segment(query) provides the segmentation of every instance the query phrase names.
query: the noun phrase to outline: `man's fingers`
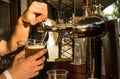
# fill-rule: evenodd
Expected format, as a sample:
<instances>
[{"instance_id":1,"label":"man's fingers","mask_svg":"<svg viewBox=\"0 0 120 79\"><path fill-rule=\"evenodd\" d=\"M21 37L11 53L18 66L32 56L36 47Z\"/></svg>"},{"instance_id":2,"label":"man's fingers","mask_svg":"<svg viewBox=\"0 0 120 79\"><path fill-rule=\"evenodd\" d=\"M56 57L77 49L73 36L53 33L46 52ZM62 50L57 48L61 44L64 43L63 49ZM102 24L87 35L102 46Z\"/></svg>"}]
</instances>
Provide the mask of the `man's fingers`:
<instances>
[{"instance_id":1,"label":"man's fingers","mask_svg":"<svg viewBox=\"0 0 120 79\"><path fill-rule=\"evenodd\" d=\"M22 58L25 54L25 50L22 51L15 56L15 60L16 59Z\"/></svg>"},{"instance_id":2,"label":"man's fingers","mask_svg":"<svg viewBox=\"0 0 120 79\"><path fill-rule=\"evenodd\" d=\"M42 14L46 14L47 12L47 4L45 3L35 2L35 0L31 6L30 6L29 10L33 12L33 13Z\"/></svg>"},{"instance_id":3,"label":"man's fingers","mask_svg":"<svg viewBox=\"0 0 120 79\"><path fill-rule=\"evenodd\" d=\"M47 51L47 49L44 49L40 51L32 56L32 58L37 59L43 56Z\"/></svg>"},{"instance_id":4,"label":"man's fingers","mask_svg":"<svg viewBox=\"0 0 120 79\"><path fill-rule=\"evenodd\" d=\"M47 11L48 7L47 9L47 4L43 3L34 2L29 9L31 13L32 14L36 15L37 14L39 15L34 18L34 15L33 18L31 17L32 18L30 22L31 25L34 25L38 23L46 20L48 16L48 9ZM40 7L40 5L41 5L41 6Z\"/></svg>"},{"instance_id":5,"label":"man's fingers","mask_svg":"<svg viewBox=\"0 0 120 79\"><path fill-rule=\"evenodd\" d=\"M45 15L41 15L37 17L36 17L33 22L33 24L36 24L40 22L44 22L47 18Z\"/></svg>"}]
</instances>

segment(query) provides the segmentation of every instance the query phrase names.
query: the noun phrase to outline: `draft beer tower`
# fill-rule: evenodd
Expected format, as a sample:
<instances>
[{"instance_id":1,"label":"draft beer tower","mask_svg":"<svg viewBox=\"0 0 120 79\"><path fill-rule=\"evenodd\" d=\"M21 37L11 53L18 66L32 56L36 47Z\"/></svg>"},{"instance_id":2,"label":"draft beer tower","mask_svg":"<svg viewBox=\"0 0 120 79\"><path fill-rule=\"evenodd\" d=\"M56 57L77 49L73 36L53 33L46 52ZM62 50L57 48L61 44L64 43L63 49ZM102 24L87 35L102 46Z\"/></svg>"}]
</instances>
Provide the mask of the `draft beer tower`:
<instances>
[{"instance_id":1,"label":"draft beer tower","mask_svg":"<svg viewBox=\"0 0 120 79\"><path fill-rule=\"evenodd\" d=\"M117 42L118 42L119 38L118 25L117 20L109 20L106 18L100 15L101 9L102 6L97 4L96 0L92 0L91 2L88 0L83 0L83 15L84 16L80 17L75 16L75 13L72 14L74 15L70 18L71 24L72 27L68 30L74 32L73 33L72 38L83 38L88 39L84 42L87 42L86 51L86 69L87 79L89 78L93 78L101 79L101 72L102 65L101 61L103 57L104 58L105 66L105 75L108 76L108 79L119 79L118 63L119 45ZM61 23L56 26L56 28L48 27L44 27L44 30L49 32L50 31L57 32L62 31L66 31L67 33L68 29L69 28L65 27L63 28L65 29L61 29L60 25L64 26L64 24ZM58 50L61 51L61 50L62 49ZM104 56L101 55L104 54ZM59 54L61 54L60 52ZM68 25L65 25L66 26ZM73 54L74 56L74 53Z\"/></svg>"}]
</instances>

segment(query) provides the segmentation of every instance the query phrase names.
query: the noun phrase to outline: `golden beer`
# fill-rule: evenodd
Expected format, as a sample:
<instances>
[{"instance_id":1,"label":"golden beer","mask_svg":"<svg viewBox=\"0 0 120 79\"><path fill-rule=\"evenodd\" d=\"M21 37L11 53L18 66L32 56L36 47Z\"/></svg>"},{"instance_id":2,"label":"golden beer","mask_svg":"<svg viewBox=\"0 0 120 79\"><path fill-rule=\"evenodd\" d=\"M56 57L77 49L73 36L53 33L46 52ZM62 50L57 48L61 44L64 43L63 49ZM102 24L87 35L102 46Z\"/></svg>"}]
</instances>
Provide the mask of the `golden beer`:
<instances>
[{"instance_id":1,"label":"golden beer","mask_svg":"<svg viewBox=\"0 0 120 79\"><path fill-rule=\"evenodd\" d=\"M44 48L46 46L36 46L32 45L34 46L27 46L25 49L25 56L27 57L36 53Z\"/></svg>"},{"instance_id":2,"label":"golden beer","mask_svg":"<svg viewBox=\"0 0 120 79\"><path fill-rule=\"evenodd\" d=\"M36 53L44 48L45 48L45 42L41 42L40 40L32 39L28 39L27 43L26 41L25 53L25 57L27 57Z\"/></svg>"}]
</instances>

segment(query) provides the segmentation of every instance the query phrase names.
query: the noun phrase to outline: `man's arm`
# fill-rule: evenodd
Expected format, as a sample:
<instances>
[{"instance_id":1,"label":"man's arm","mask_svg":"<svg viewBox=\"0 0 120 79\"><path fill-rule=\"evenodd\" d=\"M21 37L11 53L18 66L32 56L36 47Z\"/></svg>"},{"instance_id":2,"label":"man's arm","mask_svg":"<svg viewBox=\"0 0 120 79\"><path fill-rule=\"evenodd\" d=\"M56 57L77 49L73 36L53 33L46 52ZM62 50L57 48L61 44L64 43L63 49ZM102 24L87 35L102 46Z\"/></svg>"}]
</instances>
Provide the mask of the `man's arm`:
<instances>
[{"instance_id":1,"label":"man's arm","mask_svg":"<svg viewBox=\"0 0 120 79\"><path fill-rule=\"evenodd\" d=\"M25 25L24 21L23 23L22 20L23 19L19 18L15 28L15 30L12 35L10 41L6 42L5 40L1 40L0 43L0 56L3 56L7 54L16 50L17 48L22 46L25 45L27 39L29 34L30 25L28 24Z\"/></svg>"},{"instance_id":2,"label":"man's arm","mask_svg":"<svg viewBox=\"0 0 120 79\"><path fill-rule=\"evenodd\" d=\"M33 2L30 6L23 14L19 19L17 24L16 25L15 31L14 32L11 37L9 47L10 47L10 51L14 51L15 50L19 47L25 45L26 42L29 34L30 26L30 25L34 25L38 23L46 20L47 18L48 13L46 12L48 12L47 9L47 5L44 3L40 3L33 1ZM36 16L37 15L39 16Z\"/></svg>"},{"instance_id":3,"label":"man's arm","mask_svg":"<svg viewBox=\"0 0 120 79\"><path fill-rule=\"evenodd\" d=\"M3 40L4 42L5 43L1 42L0 40L0 56L2 56L16 50L18 47L25 45L27 39L29 34L30 26L30 25L34 25L47 19L47 14L48 16L47 11L48 13L47 8L47 4L43 3L38 3L40 2L33 1L29 8L19 17L19 18L17 23L15 27L15 31L13 33L9 42L7 44L6 41ZM37 15L39 16L36 16ZM4 44L4 47L3 45Z\"/></svg>"},{"instance_id":4,"label":"man's arm","mask_svg":"<svg viewBox=\"0 0 120 79\"><path fill-rule=\"evenodd\" d=\"M28 38L30 28L30 24L26 24L21 20L23 19L19 18L18 23L16 25L15 30L12 35L9 43L10 47L9 45L10 48L9 48L11 52L17 49L17 48L22 46L25 45L26 42Z\"/></svg>"},{"instance_id":5,"label":"man's arm","mask_svg":"<svg viewBox=\"0 0 120 79\"><path fill-rule=\"evenodd\" d=\"M18 53L15 57L13 62L11 66L2 73L0 75L0 79L31 79L33 77L38 75L39 74L39 70L43 69L44 67L45 56L44 55L47 51L48 50L44 49L40 51L35 54L30 56L26 58L23 58L23 57L25 54L25 50L22 51Z\"/></svg>"}]
</instances>

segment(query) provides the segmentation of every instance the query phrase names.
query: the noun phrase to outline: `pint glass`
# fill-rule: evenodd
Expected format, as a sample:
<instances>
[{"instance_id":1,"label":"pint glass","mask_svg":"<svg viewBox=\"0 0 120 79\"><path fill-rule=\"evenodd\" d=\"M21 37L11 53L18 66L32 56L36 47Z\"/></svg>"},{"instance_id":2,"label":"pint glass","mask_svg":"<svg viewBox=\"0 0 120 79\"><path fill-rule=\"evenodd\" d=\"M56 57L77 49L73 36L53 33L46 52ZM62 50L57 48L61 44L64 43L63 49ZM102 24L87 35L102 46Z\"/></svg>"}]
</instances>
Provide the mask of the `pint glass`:
<instances>
[{"instance_id":1,"label":"pint glass","mask_svg":"<svg viewBox=\"0 0 120 79\"><path fill-rule=\"evenodd\" d=\"M27 57L36 53L44 48L45 48L45 42L41 42L40 40L32 39L28 39L27 43L26 41L25 53L25 57Z\"/></svg>"}]
</instances>

